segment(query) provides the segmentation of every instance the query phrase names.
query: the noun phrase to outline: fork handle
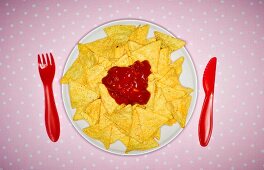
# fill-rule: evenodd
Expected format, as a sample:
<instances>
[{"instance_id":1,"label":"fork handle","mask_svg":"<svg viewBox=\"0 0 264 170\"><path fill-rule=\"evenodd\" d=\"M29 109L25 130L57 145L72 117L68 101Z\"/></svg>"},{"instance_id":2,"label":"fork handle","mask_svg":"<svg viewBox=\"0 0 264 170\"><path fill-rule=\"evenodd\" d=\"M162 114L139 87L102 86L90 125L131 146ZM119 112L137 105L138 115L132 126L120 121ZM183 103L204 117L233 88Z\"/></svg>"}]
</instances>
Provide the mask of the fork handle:
<instances>
[{"instance_id":1,"label":"fork handle","mask_svg":"<svg viewBox=\"0 0 264 170\"><path fill-rule=\"evenodd\" d=\"M206 94L203 105L201 113L198 127L198 131L199 137L200 145L204 147L208 145L212 133L213 125L213 102L214 94L212 93L210 94Z\"/></svg>"},{"instance_id":2,"label":"fork handle","mask_svg":"<svg viewBox=\"0 0 264 170\"><path fill-rule=\"evenodd\" d=\"M47 84L49 85L44 85L45 101L45 124L47 133L51 141L55 142L59 139L60 133L60 124L58 114L56 107L53 93L52 84Z\"/></svg>"}]
</instances>

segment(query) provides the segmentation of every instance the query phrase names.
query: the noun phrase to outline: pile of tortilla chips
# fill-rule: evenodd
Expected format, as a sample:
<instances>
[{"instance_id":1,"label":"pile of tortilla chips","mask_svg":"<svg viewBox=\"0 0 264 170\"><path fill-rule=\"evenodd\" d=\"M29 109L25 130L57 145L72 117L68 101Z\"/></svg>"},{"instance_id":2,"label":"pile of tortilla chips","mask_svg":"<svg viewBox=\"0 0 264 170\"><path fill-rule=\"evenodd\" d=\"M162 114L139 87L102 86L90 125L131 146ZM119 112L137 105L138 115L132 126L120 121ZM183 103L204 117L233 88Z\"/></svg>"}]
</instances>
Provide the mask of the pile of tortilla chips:
<instances>
[{"instance_id":1,"label":"pile of tortilla chips","mask_svg":"<svg viewBox=\"0 0 264 170\"><path fill-rule=\"evenodd\" d=\"M107 150L110 145L118 140L122 142L126 147L126 152L137 150L147 150L158 146L158 141L160 138L160 130L161 126L166 125L170 126L178 122L182 128L185 126L189 105L190 107L192 89L188 88L182 86L179 77L182 71L183 57L179 58L174 62L171 61L170 56L172 52L181 48L185 45L184 41L170 36L160 32L154 32L155 37L147 38L149 25L138 26L130 25L114 25L104 29L106 37L95 41L83 44L78 44L79 56L61 79L61 84L69 84L69 90L71 103L71 107L77 109L72 120L84 120L88 122L89 126L83 129L83 132L89 136L102 142ZM132 65L137 60L141 61L148 60L151 66L151 74L148 79L148 91L152 94L146 105L118 105L115 101L109 94L106 87L102 83L102 78L106 76L109 69L114 66L127 66Z\"/></svg>"}]
</instances>

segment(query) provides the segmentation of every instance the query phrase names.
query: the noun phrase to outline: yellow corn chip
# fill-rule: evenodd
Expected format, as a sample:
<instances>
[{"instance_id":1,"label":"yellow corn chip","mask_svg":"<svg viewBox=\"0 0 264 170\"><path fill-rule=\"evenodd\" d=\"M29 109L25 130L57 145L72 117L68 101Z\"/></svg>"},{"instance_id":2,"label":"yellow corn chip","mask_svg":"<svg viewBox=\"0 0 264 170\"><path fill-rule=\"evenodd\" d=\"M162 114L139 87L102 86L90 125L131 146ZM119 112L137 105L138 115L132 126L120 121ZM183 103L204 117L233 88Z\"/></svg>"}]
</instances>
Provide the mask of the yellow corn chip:
<instances>
[{"instance_id":1,"label":"yellow corn chip","mask_svg":"<svg viewBox=\"0 0 264 170\"><path fill-rule=\"evenodd\" d=\"M189 95L183 98L179 102L179 100L172 101L172 104L174 107L173 117L177 120L177 123L178 121L180 125L183 129L185 127L186 121L187 116L189 107L191 102L191 96Z\"/></svg>"},{"instance_id":2,"label":"yellow corn chip","mask_svg":"<svg viewBox=\"0 0 264 170\"><path fill-rule=\"evenodd\" d=\"M160 50L160 53L158 67L158 72L161 72L169 66L171 61L170 57L169 48L164 48Z\"/></svg>"},{"instance_id":3,"label":"yellow corn chip","mask_svg":"<svg viewBox=\"0 0 264 170\"><path fill-rule=\"evenodd\" d=\"M95 92L91 90L85 85L83 85L79 83L75 82L70 82L69 85L70 96L71 104L72 108L76 108L81 107L88 104L99 97Z\"/></svg>"},{"instance_id":4,"label":"yellow corn chip","mask_svg":"<svg viewBox=\"0 0 264 170\"><path fill-rule=\"evenodd\" d=\"M147 44L147 37L149 29L149 25L145 25L137 27L135 31L133 32L132 33L129 37L129 40L134 41L142 45Z\"/></svg>"},{"instance_id":5,"label":"yellow corn chip","mask_svg":"<svg viewBox=\"0 0 264 170\"><path fill-rule=\"evenodd\" d=\"M101 99L104 106L108 113L112 113L118 105L115 101L109 94L106 88L103 84L100 84L99 87Z\"/></svg>"},{"instance_id":6,"label":"yellow corn chip","mask_svg":"<svg viewBox=\"0 0 264 170\"><path fill-rule=\"evenodd\" d=\"M126 35L129 36L134 30L135 32L136 26L132 25L114 25L112 26L111 26L104 28L105 33L106 31L107 36L110 36L116 34Z\"/></svg>"},{"instance_id":7,"label":"yellow corn chip","mask_svg":"<svg viewBox=\"0 0 264 170\"><path fill-rule=\"evenodd\" d=\"M167 46L170 50L172 52L181 48L184 47L185 43L186 42L182 40L168 35L157 31L155 31L154 34L157 40L161 40L162 44L161 42L161 48L166 48Z\"/></svg>"},{"instance_id":8,"label":"yellow corn chip","mask_svg":"<svg viewBox=\"0 0 264 170\"><path fill-rule=\"evenodd\" d=\"M151 43L156 41L156 38L154 37L147 39L147 44Z\"/></svg>"},{"instance_id":9,"label":"yellow corn chip","mask_svg":"<svg viewBox=\"0 0 264 170\"><path fill-rule=\"evenodd\" d=\"M84 118L81 113L83 108L79 109L80 108L77 108L74 114L73 119L75 121L81 120L84 119Z\"/></svg>"},{"instance_id":10,"label":"yellow corn chip","mask_svg":"<svg viewBox=\"0 0 264 170\"><path fill-rule=\"evenodd\" d=\"M141 131L142 129L141 138L143 140L145 140L151 137L157 130L160 127L166 122L167 122L168 119L164 117L154 113L149 109L143 109L137 106L136 111L138 113L140 125L141 125Z\"/></svg>"},{"instance_id":11,"label":"yellow corn chip","mask_svg":"<svg viewBox=\"0 0 264 170\"><path fill-rule=\"evenodd\" d=\"M132 106L130 105L126 105L125 107L121 105L121 106L116 108L114 111L115 112L110 113L107 117L115 124L117 128L124 132L124 133L129 135L132 122Z\"/></svg>"},{"instance_id":12,"label":"yellow corn chip","mask_svg":"<svg viewBox=\"0 0 264 170\"><path fill-rule=\"evenodd\" d=\"M148 60L151 66L151 71L153 72L157 72L157 70L159 55L161 42L159 41L158 41L148 44L147 45L132 52L131 57L133 60L133 62L139 60L139 61Z\"/></svg>"},{"instance_id":13,"label":"yellow corn chip","mask_svg":"<svg viewBox=\"0 0 264 170\"><path fill-rule=\"evenodd\" d=\"M128 45L130 52L132 52L142 47L142 45L137 43L137 42L132 41L128 41Z\"/></svg>"},{"instance_id":14,"label":"yellow corn chip","mask_svg":"<svg viewBox=\"0 0 264 170\"><path fill-rule=\"evenodd\" d=\"M142 142L140 142L132 138L131 137L127 146L127 148L125 152L127 153L134 150L138 150L138 151L142 150L146 150L154 148L158 146L159 146L158 142L152 138L150 138Z\"/></svg>"},{"instance_id":15,"label":"yellow corn chip","mask_svg":"<svg viewBox=\"0 0 264 170\"><path fill-rule=\"evenodd\" d=\"M154 113L158 114L165 117L170 120L170 119L174 118L173 117L170 111L166 106L167 102L168 102L165 98L164 96L161 88L157 87L156 93L154 99L154 105L153 109Z\"/></svg>"},{"instance_id":16,"label":"yellow corn chip","mask_svg":"<svg viewBox=\"0 0 264 170\"><path fill-rule=\"evenodd\" d=\"M120 59L115 62L114 66L124 67L128 66L132 64L131 58L128 57L128 55L123 55Z\"/></svg>"},{"instance_id":17,"label":"yellow corn chip","mask_svg":"<svg viewBox=\"0 0 264 170\"><path fill-rule=\"evenodd\" d=\"M160 137L161 129L159 128L154 135L154 139L155 138L158 140L160 140Z\"/></svg>"},{"instance_id":18,"label":"yellow corn chip","mask_svg":"<svg viewBox=\"0 0 264 170\"><path fill-rule=\"evenodd\" d=\"M99 120L101 109L101 101L102 100L98 99L89 104L88 105L85 110L85 111L81 113L83 118L88 122L90 126L97 124Z\"/></svg>"}]
</instances>

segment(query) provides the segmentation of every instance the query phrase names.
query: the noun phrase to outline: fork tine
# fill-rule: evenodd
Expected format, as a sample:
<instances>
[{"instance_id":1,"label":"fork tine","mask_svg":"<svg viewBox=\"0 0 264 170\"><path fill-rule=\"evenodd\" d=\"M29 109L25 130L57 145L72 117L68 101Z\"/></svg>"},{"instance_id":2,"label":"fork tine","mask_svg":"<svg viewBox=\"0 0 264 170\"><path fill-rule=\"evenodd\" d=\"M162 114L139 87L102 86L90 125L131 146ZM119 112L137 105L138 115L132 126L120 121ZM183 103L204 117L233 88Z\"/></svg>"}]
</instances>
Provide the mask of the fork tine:
<instances>
[{"instance_id":1,"label":"fork tine","mask_svg":"<svg viewBox=\"0 0 264 170\"><path fill-rule=\"evenodd\" d=\"M53 65L55 65L55 63L52 53L50 53L51 63Z\"/></svg>"},{"instance_id":2,"label":"fork tine","mask_svg":"<svg viewBox=\"0 0 264 170\"><path fill-rule=\"evenodd\" d=\"M51 65L49 57L47 53L46 54L47 65Z\"/></svg>"},{"instance_id":3,"label":"fork tine","mask_svg":"<svg viewBox=\"0 0 264 170\"><path fill-rule=\"evenodd\" d=\"M42 56L42 61L44 65L46 65L46 61L43 53Z\"/></svg>"},{"instance_id":4,"label":"fork tine","mask_svg":"<svg viewBox=\"0 0 264 170\"><path fill-rule=\"evenodd\" d=\"M39 53L38 56L38 64L42 64L41 61Z\"/></svg>"}]
</instances>

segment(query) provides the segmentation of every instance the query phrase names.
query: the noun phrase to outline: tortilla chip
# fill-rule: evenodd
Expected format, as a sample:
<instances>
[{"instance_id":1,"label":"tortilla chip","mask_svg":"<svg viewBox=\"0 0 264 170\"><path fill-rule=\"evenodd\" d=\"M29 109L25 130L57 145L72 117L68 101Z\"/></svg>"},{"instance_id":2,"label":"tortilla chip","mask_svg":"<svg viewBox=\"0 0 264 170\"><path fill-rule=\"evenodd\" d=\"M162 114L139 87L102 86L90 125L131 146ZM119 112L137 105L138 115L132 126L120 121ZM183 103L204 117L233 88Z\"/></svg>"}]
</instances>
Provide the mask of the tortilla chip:
<instances>
[{"instance_id":1,"label":"tortilla chip","mask_svg":"<svg viewBox=\"0 0 264 170\"><path fill-rule=\"evenodd\" d=\"M131 105L127 105L125 106L121 105L115 109L114 112L110 113L107 117L115 124L117 128L124 132L124 133L129 135L132 122L132 107Z\"/></svg>"},{"instance_id":2,"label":"tortilla chip","mask_svg":"<svg viewBox=\"0 0 264 170\"><path fill-rule=\"evenodd\" d=\"M158 140L160 140L160 137L161 129L159 128L154 135L154 138Z\"/></svg>"},{"instance_id":3,"label":"tortilla chip","mask_svg":"<svg viewBox=\"0 0 264 170\"><path fill-rule=\"evenodd\" d=\"M130 138L129 142L127 146L127 148L125 152L127 153L131 151L138 150L138 151L143 150L148 150L156 147L159 146L158 142L152 138L150 138L142 142L140 142L134 139L135 138Z\"/></svg>"},{"instance_id":4,"label":"tortilla chip","mask_svg":"<svg viewBox=\"0 0 264 170\"><path fill-rule=\"evenodd\" d=\"M157 70L159 55L161 42L160 41L156 41L156 42L151 43L136 50L137 51L132 52L131 57L133 61L134 62L138 60L140 61L147 60L148 60L151 66L151 72L157 72Z\"/></svg>"},{"instance_id":5,"label":"tortilla chip","mask_svg":"<svg viewBox=\"0 0 264 170\"><path fill-rule=\"evenodd\" d=\"M99 120L101 109L101 101L102 100L98 99L92 102L86 107L84 112L81 112L83 118L88 122L90 126L97 124Z\"/></svg>"},{"instance_id":6,"label":"tortilla chip","mask_svg":"<svg viewBox=\"0 0 264 170\"><path fill-rule=\"evenodd\" d=\"M173 88L168 86L159 86L159 85L158 83L158 87L162 87L162 91L165 98L167 102L171 101L181 98L189 94L190 92L188 88L181 87L177 87L179 86Z\"/></svg>"},{"instance_id":7,"label":"tortilla chip","mask_svg":"<svg viewBox=\"0 0 264 170\"><path fill-rule=\"evenodd\" d=\"M170 119L174 118L173 117L171 113L169 109L168 111L167 105L167 101L168 102L165 98L162 91L162 88L157 87L157 88L154 100L154 105L153 109L154 113L158 114L165 117L170 120Z\"/></svg>"},{"instance_id":8,"label":"tortilla chip","mask_svg":"<svg viewBox=\"0 0 264 170\"><path fill-rule=\"evenodd\" d=\"M112 113L115 109L115 108L119 106L115 101L109 94L107 89L106 88L103 84L100 84L99 87L101 99L104 106L108 113Z\"/></svg>"},{"instance_id":9,"label":"tortilla chip","mask_svg":"<svg viewBox=\"0 0 264 170\"><path fill-rule=\"evenodd\" d=\"M142 140L146 140L152 136L158 129L159 128L166 122L167 122L168 119L164 117L154 113L149 109L145 109L138 107L137 106L136 111L139 117L139 121L141 126L142 133L140 135Z\"/></svg>"},{"instance_id":10,"label":"tortilla chip","mask_svg":"<svg viewBox=\"0 0 264 170\"><path fill-rule=\"evenodd\" d=\"M135 31L133 32L132 33L129 37L129 40L136 42L142 45L148 44L147 43L147 37L149 29L149 25L145 25L137 27Z\"/></svg>"},{"instance_id":11,"label":"tortilla chip","mask_svg":"<svg viewBox=\"0 0 264 170\"><path fill-rule=\"evenodd\" d=\"M120 59L116 61L114 65L117 66L122 67L126 67L130 65L131 65L132 61L130 60L132 59L127 56L129 55L123 55Z\"/></svg>"},{"instance_id":12,"label":"tortilla chip","mask_svg":"<svg viewBox=\"0 0 264 170\"><path fill-rule=\"evenodd\" d=\"M128 41L128 37L126 35L120 34L113 34L115 35L108 36L108 37L97 40L96 41L85 44L87 48L88 48L98 56L99 56L111 59L114 58L115 58L115 48L118 46L126 45L124 44Z\"/></svg>"},{"instance_id":13,"label":"tortilla chip","mask_svg":"<svg viewBox=\"0 0 264 170\"><path fill-rule=\"evenodd\" d=\"M88 70L87 71L87 77L88 81L99 82L101 82L101 80L107 73L107 72L103 66L99 65L96 65L94 66Z\"/></svg>"},{"instance_id":14,"label":"tortilla chip","mask_svg":"<svg viewBox=\"0 0 264 170\"><path fill-rule=\"evenodd\" d=\"M116 34L126 35L129 36L132 32L136 30L136 26L132 25L115 25L111 26L104 28L104 30L108 37L109 36Z\"/></svg>"},{"instance_id":15,"label":"tortilla chip","mask_svg":"<svg viewBox=\"0 0 264 170\"><path fill-rule=\"evenodd\" d=\"M175 51L185 46L186 42L182 40L168 35L157 31L154 31L154 34L157 40L161 40L162 44L161 42L161 48L165 48L167 47L169 48L171 52Z\"/></svg>"},{"instance_id":16,"label":"tortilla chip","mask_svg":"<svg viewBox=\"0 0 264 170\"><path fill-rule=\"evenodd\" d=\"M77 58L75 61L67 71L61 79L60 82L63 84L67 84L71 82L72 81L77 81L81 83L85 84L86 79L85 79L86 77L85 72L83 68L81 62L80 64L80 59Z\"/></svg>"},{"instance_id":17,"label":"tortilla chip","mask_svg":"<svg viewBox=\"0 0 264 170\"><path fill-rule=\"evenodd\" d=\"M157 41L155 37L153 37L148 39L147 40L147 44Z\"/></svg>"},{"instance_id":18,"label":"tortilla chip","mask_svg":"<svg viewBox=\"0 0 264 170\"><path fill-rule=\"evenodd\" d=\"M82 110L78 109L77 108L74 114L73 119L75 121L76 121L84 119L81 113Z\"/></svg>"},{"instance_id":19,"label":"tortilla chip","mask_svg":"<svg viewBox=\"0 0 264 170\"><path fill-rule=\"evenodd\" d=\"M174 107L173 117L177 120L182 128L184 128L186 123L186 119L188 114L188 110L191 102L191 98L193 98L189 95L185 96L187 97L182 98L182 100L178 100L172 101L172 104Z\"/></svg>"},{"instance_id":20,"label":"tortilla chip","mask_svg":"<svg viewBox=\"0 0 264 170\"><path fill-rule=\"evenodd\" d=\"M128 45L130 52L132 52L142 47L142 45L137 43L137 42L132 41L128 41Z\"/></svg>"},{"instance_id":21,"label":"tortilla chip","mask_svg":"<svg viewBox=\"0 0 264 170\"><path fill-rule=\"evenodd\" d=\"M72 108L76 108L81 107L88 104L98 98L100 97L93 91L86 86L76 82L70 82L69 84L70 98L71 102L71 106Z\"/></svg>"},{"instance_id":22,"label":"tortilla chip","mask_svg":"<svg viewBox=\"0 0 264 170\"><path fill-rule=\"evenodd\" d=\"M160 50L159 60L158 67L158 72L161 72L169 66L171 62L169 50L169 48L164 48Z\"/></svg>"},{"instance_id":23,"label":"tortilla chip","mask_svg":"<svg viewBox=\"0 0 264 170\"><path fill-rule=\"evenodd\" d=\"M151 94L148 102L146 105L148 107L153 108L154 106L155 92L156 88L155 84L157 83L154 81L149 81L148 84L148 88L147 89L150 93Z\"/></svg>"},{"instance_id":24,"label":"tortilla chip","mask_svg":"<svg viewBox=\"0 0 264 170\"><path fill-rule=\"evenodd\" d=\"M124 45L122 46L117 46L115 49L115 58L118 59L122 57L122 56L126 54L127 50L126 52L126 46Z\"/></svg>"}]
</instances>

